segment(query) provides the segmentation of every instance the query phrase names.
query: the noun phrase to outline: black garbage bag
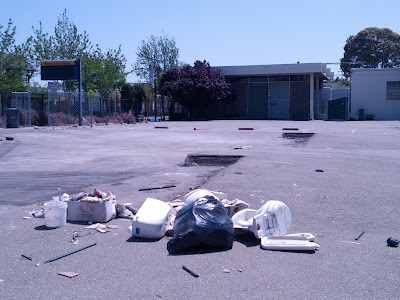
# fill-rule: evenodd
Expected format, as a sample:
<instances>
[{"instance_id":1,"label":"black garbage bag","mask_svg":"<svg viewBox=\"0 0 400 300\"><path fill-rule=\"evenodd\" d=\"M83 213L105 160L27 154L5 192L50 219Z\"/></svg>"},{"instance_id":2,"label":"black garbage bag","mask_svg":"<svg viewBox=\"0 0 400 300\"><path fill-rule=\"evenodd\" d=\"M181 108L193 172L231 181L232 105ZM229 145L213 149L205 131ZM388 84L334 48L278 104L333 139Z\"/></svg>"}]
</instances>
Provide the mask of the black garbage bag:
<instances>
[{"instance_id":1,"label":"black garbage bag","mask_svg":"<svg viewBox=\"0 0 400 300\"><path fill-rule=\"evenodd\" d=\"M185 206L177 213L174 225L174 232L173 239L169 241L167 246L169 253L173 253L200 247L205 248L219 248L228 249L232 248L234 231L233 227L233 223L231 219L228 215L226 209L220 201L210 195L197 200L189 205Z\"/></svg>"}]
</instances>

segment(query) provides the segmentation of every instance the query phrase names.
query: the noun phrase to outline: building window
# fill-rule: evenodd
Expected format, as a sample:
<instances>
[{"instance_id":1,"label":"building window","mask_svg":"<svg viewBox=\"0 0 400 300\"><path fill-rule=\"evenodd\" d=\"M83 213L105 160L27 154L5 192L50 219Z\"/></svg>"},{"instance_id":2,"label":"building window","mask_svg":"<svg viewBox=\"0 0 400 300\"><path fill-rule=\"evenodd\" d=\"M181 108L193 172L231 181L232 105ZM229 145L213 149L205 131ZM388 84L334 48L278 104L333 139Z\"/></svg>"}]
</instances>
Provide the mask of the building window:
<instances>
[{"instance_id":1,"label":"building window","mask_svg":"<svg viewBox=\"0 0 400 300\"><path fill-rule=\"evenodd\" d=\"M290 81L310 81L310 75L290 75Z\"/></svg>"},{"instance_id":2,"label":"building window","mask_svg":"<svg viewBox=\"0 0 400 300\"><path fill-rule=\"evenodd\" d=\"M270 82L283 81L289 81L289 75L285 75L283 76L270 76L269 79Z\"/></svg>"},{"instance_id":3,"label":"building window","mask_svg":"<svg viewBox=\"0 0 400 300\"><path fill-rule=\"evenodd\" d=\"M236 83L238 82L243 83L247 83L248 81L248 77L240 77L234 76L236 77L225 77L228 79L229 83Z\"/></svg>"},{"instance_id":4,"label":"building window","mask_svg":"<svg viewBox=\"0 0 400 300\"><path fill-rule=\"evenodd\" d=\"M261 83L268 82L268 76L259 76L255 77L249 77L249 82Z\"/></svg>"},{"instance_id":5,"label":"building window","mask_svg":"<svg viewBox=\"0 0 400 300\"><path fill-rule=\"evenodd\" d=\"M386 99L389 100L400 100L400 81L389 81L387 82Z\"/></svg>"}]
</instances>

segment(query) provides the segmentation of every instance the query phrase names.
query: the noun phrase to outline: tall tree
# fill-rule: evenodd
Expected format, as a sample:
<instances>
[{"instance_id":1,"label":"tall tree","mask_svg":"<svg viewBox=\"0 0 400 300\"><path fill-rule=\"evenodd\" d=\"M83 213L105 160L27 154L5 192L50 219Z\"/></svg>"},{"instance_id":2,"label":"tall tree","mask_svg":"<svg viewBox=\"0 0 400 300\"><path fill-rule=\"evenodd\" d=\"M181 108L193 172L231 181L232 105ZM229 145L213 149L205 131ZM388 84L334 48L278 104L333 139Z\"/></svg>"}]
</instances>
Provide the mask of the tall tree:
<instances>
[{"instance_id":1,"label":"tall tree","mask_svg":"<svg viewBox=\"0 0 400 300\"><path fill-rule=\"evenodd\" d=\"M171 98L188 109L192 118L203 117L206 115L206 107L211 104L224 101L229 94L229 85L226 81L222 73L218 70L212 70L208 62L204 61L196 61L193 67L189 66L186 66L180 69L172 69L164 72L160 80L160 91L162 94Z\"/></svg>"},{"instance_id":2,"label":"tall tree","mask_svg":"<svg viewBox=\"0 0 400 300\"><path fill-rule=\"evenodd\" d=\"M125 83L127 74L125 71L126 63L126 59L121 50L121 46L116 50L111 49L104 53L101 50L97 44L97 48L91 53L84 55L82 59L83 79L86 80L86 86L90 89L97 90L103 98L110 98L115 90L120 88ZM88 79L95 74L96 80L92 80Z\"/></svg>"},{"instance_id":3,"label":"tall tree","mask_svg":"<svg viewBox=\"0 0 400 300\"><path fill-rule=\"evenodd\" d=\"M341 69L346 77L350 77L350 69L355 67L374 68L391 68L400 66L400 35L387 28L368 27L361 31L355 35L350 36L346 41L344 48L344 56L341 60Z\"/></svg>"},{"instance_id":4,"label":"tall tree","mask_svg":"<svg viewBox=\"0 0 400 300\"><path fill-rule=\"evenodd\" d=\"M30 62L34 65L36 70L40 70L40 61L45 60L81 59L86 54L90 52L92 48L88 35L85 30L83 33L79 33L76 25L68 18L66 9L64 10L61 16L58 16L58 20L54 30L54 36L44 32L40 21L39 28L36 29L32 27L34 32L33 36L29 38L26 43L26 47L30 49ZM65 91L73 91L76 89L77 81L66 81L63 83Z\"/></svg>"},{"instance_id":5,"label":"tall tree","mask_svg":"<svg viewBox=\"0 0 400 300\"><path fill-rule=\"evenodd\" d=\"M125 99L123 108L122 110L126 112L132 109L132 110L136 116L140 113L142 106L142 102L145 98L145 92L143 84L137 83L133 85L132 85L128 83L124 83L121 88L121 95L122 99Z\"/></svg>"},{"instance_id":6,"label":"tall tree","mask_svg":"<svg viewBox=\"0 0 400 300\"><path fill-rule=\"evenodd\" d=\"M176 46L175 39L170 37L163 32L163 35L159 37L152 35L146 40L142 40L141 44L138 48L136 53L137 57L136 61L133 67L135 74L140 78L147 82L149 78L149 67L151 64L155 64L155 68L156 78L159 79L162 73L173 67L177 67L178 65L179 50Z\"/></svg>"},{"instance_id":7,"label":"tall tree","mask_svg":"<svg viewBox=\"0 0 400 300\"><path fill-rule=\"evenodd\" d=\"M15 39L16 27L12 25L14 24L10 18L6 27L3 31L4 26L0 25L0 90L7 91L22 89L24 87L23 80L23 75L26 74L26 70L28 69L25 56L21 48L15 45Z\"/></svg>"},{"instance_id":8,"label":"tall tree","mask_svg":"<svg viewBox=\"0 0 400 300\"><path fill-rule=\"evenodd\" d=\"M66 16L68 15L65 9L61 16L58 17L58 21L54 31L54 43L55 59L77 59L81 58L83 54L90 51L91 45L88 34L84 31L83 33L78 33L77 26Z\"/></svg>"}]
</instances>

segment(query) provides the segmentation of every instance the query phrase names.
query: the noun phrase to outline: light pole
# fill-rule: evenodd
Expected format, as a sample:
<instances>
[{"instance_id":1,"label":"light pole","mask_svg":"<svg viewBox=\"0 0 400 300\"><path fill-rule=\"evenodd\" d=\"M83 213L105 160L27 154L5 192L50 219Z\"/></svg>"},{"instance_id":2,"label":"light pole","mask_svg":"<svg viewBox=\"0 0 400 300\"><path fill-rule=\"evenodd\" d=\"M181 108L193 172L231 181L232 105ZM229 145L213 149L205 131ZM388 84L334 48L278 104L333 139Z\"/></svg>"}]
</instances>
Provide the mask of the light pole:
<instances>
[{"instance_id":1,"label":"light pole","mask_svg":"<svg viewBox=\"0 0 400 300\"><path fill-rule=\"evenodd\" d=\"M156 63L155 52L153 56L154 75L154 112L155 118L154 120L156 123L157 119L157 89L156 85L157 81L156 70Z\"/></svg>"}]
</instances>

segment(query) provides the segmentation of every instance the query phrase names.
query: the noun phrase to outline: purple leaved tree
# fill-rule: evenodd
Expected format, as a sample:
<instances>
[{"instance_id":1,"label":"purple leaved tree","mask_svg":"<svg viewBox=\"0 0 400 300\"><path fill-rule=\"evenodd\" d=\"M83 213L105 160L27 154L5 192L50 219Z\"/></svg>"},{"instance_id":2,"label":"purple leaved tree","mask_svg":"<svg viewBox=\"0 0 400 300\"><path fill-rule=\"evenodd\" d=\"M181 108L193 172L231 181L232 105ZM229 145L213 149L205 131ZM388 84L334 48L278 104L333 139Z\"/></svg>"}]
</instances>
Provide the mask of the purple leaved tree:
<instances>
[{"instance_id":1,"label":"purple leaved tree","mask_svg":"<svg viewBox=\"0 0 400 300\"><path fill-rule=\"evenodd\" d=\"M167 96L184 107L188 110L191 118L207 118L207 108L212 104L225 101L230 93L229 90L229 86L220 70L212 70L208 62L204 61L196 61L193 67L188 65L178 69L171 69L163 73L160 82L160 93L165 96Z\"/></svg>"}]
</instances>

